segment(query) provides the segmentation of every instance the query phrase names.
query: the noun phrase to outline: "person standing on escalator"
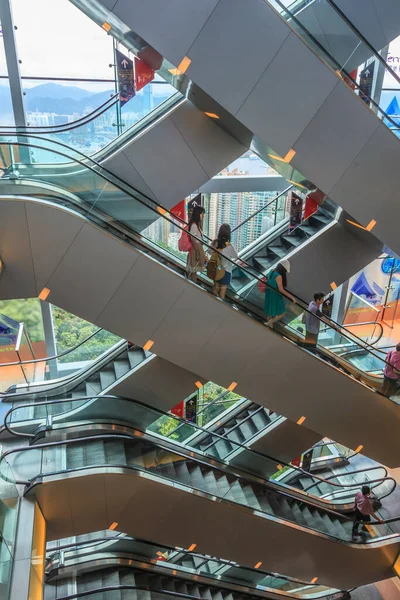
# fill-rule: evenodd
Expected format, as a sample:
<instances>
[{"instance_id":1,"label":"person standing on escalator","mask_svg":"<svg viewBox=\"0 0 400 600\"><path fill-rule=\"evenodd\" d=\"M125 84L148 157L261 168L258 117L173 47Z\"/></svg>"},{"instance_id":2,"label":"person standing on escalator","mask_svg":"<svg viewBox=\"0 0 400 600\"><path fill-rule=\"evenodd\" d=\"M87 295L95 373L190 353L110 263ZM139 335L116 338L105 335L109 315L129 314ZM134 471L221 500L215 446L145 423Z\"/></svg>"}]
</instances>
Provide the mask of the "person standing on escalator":
<instances>
[{"instance_id":1,"label":"person standing on escalator","mask_svg":"<svg viewBox=\"0 0 400 600\"><path fill-rule=\"evenodd\" d=\"M398 384L400 373L400 343L398 343L395 349L388 352L386 356L386 365L383 372L384 374L384 381L382 389L382 393L388 397L394 396L398 389Z\"/></svg>"},{"instance_id":2,"label":"person standing on escalator","mask_svg":"<svg viewBox=\"0 0 400 600\"><path fill-rule=\"evenodd\" d=\"M363 523L362 527L362 531L368 533L368 530L365 524L371 522L371 516L380 523L385 523L375 514L373 504L370 498L371 490L368 485L363 485L361 491L357 492L355 498L355 514L354 523L352 531L352 536L356 538L359 534L358 529L360 524Z\"/></svg>"},{"instance_id":3,"label":"person standing on escalator","mask_svg":"<svg viewBox=\"0 0 400 600\"><path fill-rule=\"evenodd\" d=\"M206 255L202 244L203 232L203 221L205 213L205 209L200 206L194 206L192 214L188 226L189 233L192 234L191 241L192 246L188 253L186 270L189 278L196 283L197 281L197 274L204 269L206 262Z\"/></svg>"},{"instance_id":4,"label":"person standing on escalator","mask_svg":"<svg viewBox=\"0 0 400 600\"><path fill-rule=\"evenodd\" d=\"M284 316L286 311L284 296L296 304L296 299L286 290L287 284L287 274L290 273L290 264L288 260L284 259L279 263L277 267L269 272L266 281L266 285L264 306L264 310L267 316L267 320L266 325L270 327Z\"/></svg>"}]
</instances>

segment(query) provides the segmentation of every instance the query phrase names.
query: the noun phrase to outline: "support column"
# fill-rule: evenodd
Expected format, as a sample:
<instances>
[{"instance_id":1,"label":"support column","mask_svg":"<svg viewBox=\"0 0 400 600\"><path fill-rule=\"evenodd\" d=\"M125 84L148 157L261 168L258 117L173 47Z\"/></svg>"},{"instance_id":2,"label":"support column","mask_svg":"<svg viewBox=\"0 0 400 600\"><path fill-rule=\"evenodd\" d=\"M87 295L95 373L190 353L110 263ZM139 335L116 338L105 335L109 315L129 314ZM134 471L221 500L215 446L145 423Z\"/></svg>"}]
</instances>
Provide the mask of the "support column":
<instances>
[{"instance_id":1,"label":"support column","mask_svg":"<svg viewBox=\"0 0 400 600\"><path fill-rule=\"evenodd\" d=\"M54 325L52 315L51 304L41 300L40 302L46 347L47 356L55 356L57 352L54 329ZM54 379L58 377L58 365L57 360L49 361L49 370L50 378Z\"/></svg>"},{"instance_id":2,"label":"support column","mask_svg":"<svg viewBox=\"0 0 400 600\"><path fill-rule=\"evenodd\" d=\"M349 285L349 281L348 280L340 286L340 291L335 289L334 296L334 300L332 310L332 319L341 325L342 325L345 317L346 303ZM334 339L334 343L338 343L340 339L340 333L335 332Z\"/></svg>"}]
</instances>

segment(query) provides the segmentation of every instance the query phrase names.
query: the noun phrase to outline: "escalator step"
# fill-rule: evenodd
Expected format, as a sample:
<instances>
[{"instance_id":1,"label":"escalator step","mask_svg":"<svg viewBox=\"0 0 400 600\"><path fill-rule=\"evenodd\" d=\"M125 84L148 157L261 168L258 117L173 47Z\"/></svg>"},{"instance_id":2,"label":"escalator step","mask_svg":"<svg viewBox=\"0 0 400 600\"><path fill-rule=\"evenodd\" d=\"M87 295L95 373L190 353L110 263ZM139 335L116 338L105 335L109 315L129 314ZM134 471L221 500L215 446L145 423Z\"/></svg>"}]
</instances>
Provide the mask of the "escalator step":
<instances>
[{"instance_id":1,"label":"escalator step","mask_svg":"<svg viewBox=\"0 0 400 600\"><path fill-rule=\"evenodd\" d=\"M87 466L89 465L98 466L107 464L104 442L101 440L93 440L93 441L85 443L85 451L86 456L85 465Z\"/></svg>"},{"instance_id":2,"label":"escalator step","mask_svg":"<svg viewBox=\"0 0 400 600\"><path fill-rule=\"evenodd\" d=\"M174 591L179 594L182 594L187 595L188 593L188 589L187 584L184 580L180 580L176 579L178 580L174 580Z\"/></svg>"},{"instance_id":3,"label":"escalator step","mask_svg":"<svg viewBox=\"0 0 400 600\"><path fill-rule=\"evenodd\" d=\"M205 487L207 492L211 494L215 495L219 497L220 494L216 479L213 471L212 470L202 469L202 473L204 480Z\"/></svg>"},{"instance_id":4,"label":"escalator step","mask_svg":"<svg viewBox=\"0 0 400 600\"><path fill-rule=\"evenodd\" d=\"M229 491L225 496L226 499L233 501L245 506L248 506L248 502L241 485L239 481L235 481L231 486Z\"/></svg>"},{"instance_id":5,"label":"escalator step","mask_svg":"<svg viewBox=\"0 0 400 600\"><path fill-rule=\"evenodd\" d=\"M187 584L188 594L191 596L199 598L201 597L200 592L199 586L196 584L195 584L188 582Z\"/></svg>"},{"instance_id":6,"label":"escalator step","mask_svg":"<svg viewBox=\"0 0 400 600\"><path fill-rule=\"evenodd\" d=\"M138 585L136 581L135 572L133 569L127 569L125 570L121 570L120 573L120 581L121 585Z\"/></svg>"},{"instance_id":7,"label":"escalator step","mask_svg":"<svg viewBox=\"0 0 400 600\"><path fill-rule=\"evenodd\" d=\"M216 479L219 491L221 496L225 496L225 495L228 491L230 487L230 483L228 478L223 474L223 473L220 472L216 473Z\"/></svg>"},{"instance_id":8,"label":"escalator step","mask_svg":"<svg viewBox=\"0 0 400 600\"><path fill-rule=\"evenodd\" d=\"M300 524L298 525L308 526L308 523L304 517L302 511L299 506L300 505L296 502L292 504L291 509L296 523Z\"/></svg>"},{"instance_id":9,"label":"escalator step","mask_svg":"<svg viewBox=\"0 0 400 600\"><path fill-rule=\"evenodd\" d=\"M209 587L207 586L200 586L200 596L202 599L203 600L213 600L213 598Z\"/></svg>"},{"instance_id":10,"label":"escalator step","mask_svg":"<svg viewBox=\"0 0 400 600\"><path fill-rule=\"evenodd\" d=\"M251 438L257 433L257 429L251 419L247 419L246 421L241 424L238 428L242 436L242 440L238 440L242 443Z\"/></svg>"},{"instance_id":11,"label":"escalator step","mask_svg":"<svg viewBox=\"0 0 400 600\"><path fill-rule=\"evenodd\" d=\"M125 446L123 440L105 440L105 452L107 464L114 465L126 465L127 461L125 451Z\"/></svg>"},{"instance_id":12,"label":"escalator step","mask_svg":"<svg viewBox=\"0 0 400 600\"><path fill-rule=\"evenodd\" d=\"M254 509L261 510L261 506L257 497L251 485L249 484L247 485L242 485L243 492L246 498L248 505L252 507Z\"/></svg>"},{"instance_id":13,"label":"escalator step","mask_svg":"<svg viewBox=\"0 0 400 600\"><path fill-rule=\"evenodd\" d=\"M128 354L128 358L132 369L139 365L143 361L145 357L145 352L141 349L138 349L134 350L129 350Z\"/></svg>"},{"instance_id":14,"label":"escalator step","mask_svg":"<svg viewBox=\"0 0 400 600\"><path fill-rule=\"evenodd\" d=\"M85 395L88 396L94 396L100 392L101 390L100 377L99 375L97 380L91 380L86 382L85 387Z\"/></svg>"},{"instance_id":15,"label":"escalator step","mask_svg":"<svg viewBox=\"0 0 400 600\"><path fill-rule=\"evenodd\" d=\"M116 379L118 379L122 377L131 370L130 364L128 359L122 360L120 357L119 359L114 361L113 365L115 373Z\"/></svg>"},{"instance_id":16,"label":"escalator step","mask_svg":"<svg viewBox=\"0 0 400 600\"><path fill-rule=\"evenodd\" d=\"M314 508L310 510L311 513L314 518L315 523L314 528L324 533L330 533L330 531L322 517L318 509Z\"/></svg>"},{"instance_id":17,"label":"escalator step","mask_svg":"<svg viewBox=\"0 0 400 600\"><path fill-rule=\"evenodd\" d=\"M205 491L205 485L203 476L200 467L196 465L192 464L188 467L188 470L190 474L191 481L191 485L196 488Z\"/></svg>"},{"instance_id":18,"label":"escalator step","mask_svg":"<svg viewBox=\"0 0 400 600\"><path fill-rule=\"evenodd\" d=\"M183 461L175 463L175 470L177 478L179 481L186 485L191 486L192 482L190 474L187 465L185 461Z\"/></svg>"},{"instance_id":19,"label":"escalator step","mask_svg":"<svg viewBox=\"0 0 400 600\"><path fill-rule=\"evenodd\" d=\"M113 370L103 370L99 373L100 377L100 381L101 389L104 390L111 386L111 385L115 383L116 379L116 376Z\"/></svg>"}]
</instances>

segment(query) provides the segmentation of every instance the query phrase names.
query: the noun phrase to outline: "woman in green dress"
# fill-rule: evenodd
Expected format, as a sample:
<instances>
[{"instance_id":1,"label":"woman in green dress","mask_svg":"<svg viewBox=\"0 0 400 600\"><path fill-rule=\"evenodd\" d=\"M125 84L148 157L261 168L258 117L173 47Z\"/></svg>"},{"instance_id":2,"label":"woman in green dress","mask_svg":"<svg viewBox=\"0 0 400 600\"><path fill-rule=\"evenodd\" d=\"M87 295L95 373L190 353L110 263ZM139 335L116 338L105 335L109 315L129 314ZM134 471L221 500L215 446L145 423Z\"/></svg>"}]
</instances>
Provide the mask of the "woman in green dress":
<instances>
[{"instance_id":1,"label":"woman in green dress","mask_svg":"<svg viewBox=\"0 0 400 600\"><path fill-rule=\"evenodd\" d=\"M290 264L288 260L284 259L276 268L270 271L267 277L267 285L265 295L264 310L267 316L267 325L271 327L274 323L282 318L286 311L284 296L291 300L294 304L297 300L288 292L286 291L287 281L287 274L290 273Z\"/></svg>"}]
</instances>

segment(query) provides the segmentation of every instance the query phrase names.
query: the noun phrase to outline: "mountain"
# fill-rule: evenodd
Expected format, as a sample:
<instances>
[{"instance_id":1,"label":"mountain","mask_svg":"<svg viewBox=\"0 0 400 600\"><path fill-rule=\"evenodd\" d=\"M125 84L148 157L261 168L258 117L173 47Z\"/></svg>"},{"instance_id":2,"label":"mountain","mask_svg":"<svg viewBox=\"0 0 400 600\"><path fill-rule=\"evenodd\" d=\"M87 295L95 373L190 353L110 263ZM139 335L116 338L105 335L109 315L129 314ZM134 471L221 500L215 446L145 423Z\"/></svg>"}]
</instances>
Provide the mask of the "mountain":
<instances>
[{"instance_id":1,"label":"mountain","mask_svg":"<svg viewBox=\"0 0 400 600\"><path fill-rule=\"evenodd\" d=\"M27 96L31 98L45 98L62 99L67 98L79 101L85 98L87 98L93 95L93 93L87 90L78 87L62 85L55 83L45 83L26 89Z\"/></svg>"}]
</instances>

